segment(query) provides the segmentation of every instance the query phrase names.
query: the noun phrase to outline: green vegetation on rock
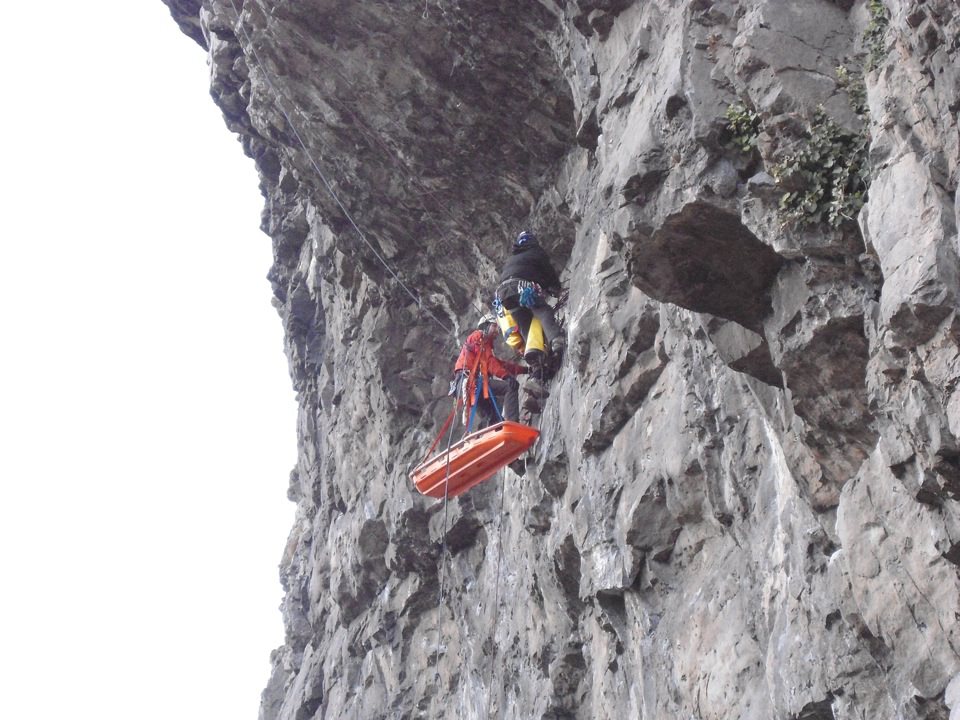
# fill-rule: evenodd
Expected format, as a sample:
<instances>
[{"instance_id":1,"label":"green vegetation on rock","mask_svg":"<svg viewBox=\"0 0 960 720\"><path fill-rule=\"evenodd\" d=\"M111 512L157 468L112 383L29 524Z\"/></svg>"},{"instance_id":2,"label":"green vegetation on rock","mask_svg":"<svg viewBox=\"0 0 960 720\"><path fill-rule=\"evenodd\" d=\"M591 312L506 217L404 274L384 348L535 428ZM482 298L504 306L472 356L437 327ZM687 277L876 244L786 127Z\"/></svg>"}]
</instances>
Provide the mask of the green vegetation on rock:
<instances>
[{"instance_id":1,"label":"green vegetation on rock","mask_svg":"<svg viewBox=\"0 0 960 720\"><path fill-rule=\"evenodd\" d=\"M825 222L835 228L847 221L852 221L865 202L869 179L867 160L868 134L864 131L855 133L843 128L830 118L821 106L817 110L800 144L772 168L772 174L779 184L787 189L780 201L780 209L786 221L803 225Z\"/></svg>"},{"instance_id":2,"label":"green vegetation on rock","mask_svg":"<svg viewBox=\"0 0 960 720\"><path fill-rule=\"evenodd\" d=\"M727 121L727 130L730 135L729 145L737 148L746 154L753 151L756 147L761 127L761 119L759 114L742 103L738 103L728 106L725 113Z\"/></svg>"},{"instance_id":3,"label":"green vegetation on rock","mask_svg":"<svg viewBox=\"0 0 960 720\"><path fill-rule=\"evenodd\" d=\"M885 39L886 31L889 25L889 15L887 9L882 0L870 0L867 6L871 18L863 36L863 46L867 55L864 67L867 72L877 69L885 54Z\"/></svg>"}]
</instances>

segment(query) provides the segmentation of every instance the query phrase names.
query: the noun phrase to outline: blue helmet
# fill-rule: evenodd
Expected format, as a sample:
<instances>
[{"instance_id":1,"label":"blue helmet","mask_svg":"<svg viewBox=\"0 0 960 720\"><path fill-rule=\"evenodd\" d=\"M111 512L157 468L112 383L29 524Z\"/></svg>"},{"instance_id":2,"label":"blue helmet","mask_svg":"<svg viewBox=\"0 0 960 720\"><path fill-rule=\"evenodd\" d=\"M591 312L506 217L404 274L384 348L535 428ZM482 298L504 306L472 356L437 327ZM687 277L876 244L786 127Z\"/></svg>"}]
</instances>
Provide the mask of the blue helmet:
<instances>
[{"instance_id":1,"label":"blue helmet","mask_svg":"<svg viewBox=\"0 0 960 720\"><path fill-rule=\"evenodd\" d=\"M518 235L514 241L513 246L518 248L537 243L536 237L532 232L524 230Z\"/></svg>"}]
</instances>

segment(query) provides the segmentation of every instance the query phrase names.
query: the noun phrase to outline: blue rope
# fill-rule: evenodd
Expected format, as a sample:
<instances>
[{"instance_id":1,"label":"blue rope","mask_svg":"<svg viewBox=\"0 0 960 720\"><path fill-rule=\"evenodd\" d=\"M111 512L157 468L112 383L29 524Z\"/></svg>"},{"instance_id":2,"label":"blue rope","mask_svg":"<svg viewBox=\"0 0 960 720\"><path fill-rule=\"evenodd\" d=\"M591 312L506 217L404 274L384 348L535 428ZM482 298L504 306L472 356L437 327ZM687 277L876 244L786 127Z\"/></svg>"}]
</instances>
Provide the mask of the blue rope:
<instances>
[{"instance_id":1,"label":"blue rope","mask_svg":"<svg viewBox=\"0 0 960 720\"><path fill-rule=\"evenodd\" d=\"M504 419L501 411L496 401L495 397L495 393L491 390L489 394L490 396L489 398L496 412L499 421L503 421Z\"/></svg>"},{"instance_id":2,"label":"blue rope","mask_svg":"<svg viewBox=\"0 0 960 720\"><path fill-rule=\"evenodd\" d=\"M468 434L472 428L476 413L481 397L483 385L483 378L478 378L476 385L476 392L466 431ZM503 422L504 418L495 398L495 393L491 390L488 395L499 420Z\"/></svg>"},{"instance_id":3,"label":"blue rope","mask_svg":"<svg viewBox=\"0 0 960 720\"><path fill-rule=\"evenodd\" d=\"M481 383L477 383L477 387L471 411L469 420L466 431L468 434L471 430L475 418L476 412L478 406L482 388Z\"/></svg>"},{"instance_id":4,"label":"blue rope","mask_svg":"<svg viewBox=\"0 0 960 720\"><path fill-rule=\"evenodd\" d=\"M471 431L473 422L475 417L476 409L476 404L472 407L469 422L466 431L468 435Z\"/></svg>"}]
</instances>

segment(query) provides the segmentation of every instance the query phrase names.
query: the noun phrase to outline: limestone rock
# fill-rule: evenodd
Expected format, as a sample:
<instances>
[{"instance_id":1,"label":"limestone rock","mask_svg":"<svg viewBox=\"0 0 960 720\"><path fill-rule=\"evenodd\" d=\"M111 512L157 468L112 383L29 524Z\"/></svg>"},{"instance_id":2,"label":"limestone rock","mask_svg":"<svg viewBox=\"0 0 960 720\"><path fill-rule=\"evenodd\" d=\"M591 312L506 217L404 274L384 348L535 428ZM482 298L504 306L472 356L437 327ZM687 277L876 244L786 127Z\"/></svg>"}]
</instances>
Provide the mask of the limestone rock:
<instances>
[{"instance_id":1,"label":"limestone rock","mask_svg":"<svg viewBox=\"0 0 960 720\"><path fill-rule=\"evenodd\" d=\"M280 563L286 643L272 654L260 720L419 718L897 720L955 718L960 712L960 266L958 254L960 139L960 23L953 0L713 0L431 0L423 2L312 0L165 0L175 21L209 54L212 96L261 174L264 230L274 242L271 282L298 404L298 463L285 485L298 513ZM444 505L417 495L407 478L450 410L446 389L459 344L487 305L513 235L534 228L563 273L565 354L537 419L542 433L521 474L508 470ZM862 159L870 184L862 209L833 225L786 220L778 208L786 188L812 190ZM776 164L814 142L808 128L816 116L870 142L868 156L836 158L815 177L783 179ZM726 113L733 104L752 112L755 136L738 148Z\"/></svg>"}]
</instances>

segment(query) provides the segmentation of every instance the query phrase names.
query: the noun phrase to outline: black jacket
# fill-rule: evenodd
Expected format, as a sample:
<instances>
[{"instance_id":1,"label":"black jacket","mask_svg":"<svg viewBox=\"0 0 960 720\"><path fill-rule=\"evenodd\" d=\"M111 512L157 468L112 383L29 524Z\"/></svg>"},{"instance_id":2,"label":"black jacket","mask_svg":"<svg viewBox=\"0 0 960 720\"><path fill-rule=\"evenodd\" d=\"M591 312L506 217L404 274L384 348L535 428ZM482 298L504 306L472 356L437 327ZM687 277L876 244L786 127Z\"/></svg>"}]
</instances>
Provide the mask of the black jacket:
<instances>
[{"instance_id":1,"label":"black jacket","mask_svg":"<svg viewBox=\"0 0 960 720\"><path fill-rule=\"evenodd\" d=\"M519 247L513 247L513 253L506 261L502 269L500 282L513 279L533 281L539 284L548 292L555 295L560 292L560 280L546 252L538 244L534 243Z\"/></svg>"}]
</instances>

